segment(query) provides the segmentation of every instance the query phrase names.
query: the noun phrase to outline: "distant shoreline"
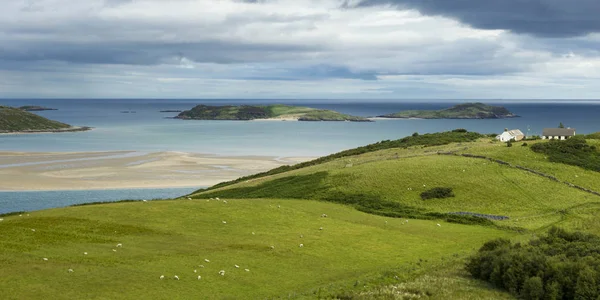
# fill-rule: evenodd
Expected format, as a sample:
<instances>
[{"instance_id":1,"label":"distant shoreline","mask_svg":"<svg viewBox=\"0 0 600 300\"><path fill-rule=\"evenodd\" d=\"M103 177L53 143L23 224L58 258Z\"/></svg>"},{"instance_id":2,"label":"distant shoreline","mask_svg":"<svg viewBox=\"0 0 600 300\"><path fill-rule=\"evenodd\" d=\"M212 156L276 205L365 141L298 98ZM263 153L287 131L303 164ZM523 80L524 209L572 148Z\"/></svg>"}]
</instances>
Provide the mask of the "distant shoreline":
<instances>
[{"instance_id":1,"label":"distant shoreline","mask_svg":"<svg viewBox=\"0 0 600 300\"><path fill-rule=\"evenodd\" d=\"M80 132L87 131L94 129L92 127L84 126L78 127L80 126L73 126L73 127L61 129L38 130L14 131L0 131L0 135L7 135L28 134L52 133L54 133Z\"/></svg>"}]
</instances>

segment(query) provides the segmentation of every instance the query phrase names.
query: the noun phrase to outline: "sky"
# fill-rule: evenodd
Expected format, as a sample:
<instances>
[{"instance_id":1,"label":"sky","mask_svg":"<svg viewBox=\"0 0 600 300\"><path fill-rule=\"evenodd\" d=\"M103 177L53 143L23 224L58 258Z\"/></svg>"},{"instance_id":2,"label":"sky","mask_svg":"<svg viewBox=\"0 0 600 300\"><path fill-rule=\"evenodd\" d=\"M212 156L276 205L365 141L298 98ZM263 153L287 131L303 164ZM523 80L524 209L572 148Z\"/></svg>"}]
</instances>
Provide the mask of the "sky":
<instances>
[{"instance_id":1,"label":"sky","mask_svg":"<svg viewBox=\"0 0 600 300\"><path fill-rule=\"evenodd\" d=\"M321 99L600 99L600 4L598 0L232 0L0 0L0 98L170 98Z\"/></svg>"}]
</instances>

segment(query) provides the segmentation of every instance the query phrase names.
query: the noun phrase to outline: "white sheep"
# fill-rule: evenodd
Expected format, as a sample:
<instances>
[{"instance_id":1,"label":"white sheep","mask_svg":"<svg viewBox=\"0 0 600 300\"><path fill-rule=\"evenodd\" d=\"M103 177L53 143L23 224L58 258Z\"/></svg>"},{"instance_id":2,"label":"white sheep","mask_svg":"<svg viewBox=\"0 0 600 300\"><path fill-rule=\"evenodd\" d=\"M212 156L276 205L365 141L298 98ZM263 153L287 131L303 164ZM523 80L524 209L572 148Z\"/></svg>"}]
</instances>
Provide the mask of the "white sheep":
<instances>
[{"instance_id":1,"label":"white sheep","mask_svg":"<svg viewBox=\"0 0 600 300\"><path fill-rule=\"evenodd\" d=\"M120 243L115 246L118 248L122 247L122 244Z\"/></svg>"},{"instance_id":2,"label":"white sheep","mask_svg":"<svg viewBox=\"0 0 600 300\"><path fill-rule=\"evenodd\" d=\"M175 280L180 280L178 276L176 274L174 277Z\"/></svg>"},{"instance_id":3,"label":"white sheep","mask_svg":"<svg viewBox=\"0 0 600 300\"><path fill-rule=\"evenodd\" d=\"M69 274L70 273L74 272L74 270L72 269L68 269Z\"/></svg>"},{"instance_id":4,"label":"white sheep","mask_svg":"<svg viewBox=\"0 0 600 300\"><path fill-rule=\"evenodd\" d=\"M327 214L322 214L321 216L322 218L326 218L327 216Z\"/></svg>"},{"instance_id":5,"label":"white sheep","mask_svg":"<svg viewBox=\"0 0 600 300\"><path fill-rule=\"evenodd\" d=\"M200 268L204 268L204 265L199 265Z\"/></svg>"},{"instance_id":6,"label":"white sheep","mask_svg":"<svg viewBox=\"0 0 600 300\"><path fill-rule=\"evenodd\" d=\"M252 232L252 235L255 235L255 232Z\"/></svg>"},{"instance_id":7,"label":"white sheep","mask_svg":"<svg viewBox=\"0 0 600 300\"><path fill-rule=\"evenodd\" d=\"M187 197L187 200L192 200L192 198L191 197Z\"/></svg>"},{"instance_id":8,"label":"white sheep","mask_svg":"<svg viewBox=\"0 0 600 300\"><path fill-rule=\"evenodd\" d=\"M162 280L165 278L164 274L163 276L162 274L159 278Z\"/></svg>"},{"instance_id":9,"label":"white sheep","mask_svg":"<svg viewBox=\"0 0 600 300\"><path fill-rule=\"evenodd\" d=\"M35 229L31 229L32 233L33 232L37 231Z\"/></svg>"},{"instance_id":10,"label":"white sheep","mask_svg":"<svg viewBox=\"0 0 600 300\"><path fill-rule=\"evenodd\" d=\"M117 252L117 250L116 249L112 249L113 252Z\"/></svg>"},{"instance_id":11,"label":"white sheep","mask_svg":"<svg viewBox=\"0 0 600 300\"><path fill-rule=\"evenodd\" d=\"M220 201L220 198L216 197L218 198L214 198L218 201Z\"/></svg>"},{"instance_id":12,"label":"white sheep","mask_svg":"<svg viewBox=\"0 0 600 300\"><path fill-rule=\"evenodd\" d=\"M144 200L146 199L142 200L142 202L147 202L149 200Z\"/></svg>"},{"instance_id":13,"label":"white sheep","mask_svg":"<svg viewBox=\"0 0 600 300\"><path fill-rule=\"evenodd\" d=\"M197 270L196 269L192 272L197 273Z\"/></svg>"},{"instance_id":14,"label":"white sheep","mask_svg":"<svg viewBox=\"0 0 600 300\"><path fill-rule=\"evenodd\" d=\"M204 261L208 263L210 263L210 260L206 259Z\"/></svg>"},{"instance_id":15,"label":"white sheep","mask_svg":"<svg viewBox=\"0 0 600 300\"><path fill-rule=\"evenodd\" d=\"M197 278L197 280L201 280L202 277L199 275Z\"/></svg>"},{"instance_id":16,"label":"white sheep","mask_svg":"<svg viewBox=\"0 0 600 300\"><path fill-rule=\"evenodd\" d=\"M320 227L319 230L323 230L323 227Z\"/></svg>"},{"instance_id":17,"label":"white sheep","mask_svg":"<svg viewBox=\"0 0 600 300\"><path fill-rule=\"evenodd\" d=\"M442 226L438 223L437 226L440 227Z\"/></svg>"},{"instance_id":18,"label":"white sheep","mask_svg":"<svg viewBox=\"0 0 600 300\"><path fill-rule=\"evenodd\" d=\"M246 272L250 272L250 270L249 269L245 269Z\"/></svg>"},{"instance_id":19,"label":"white sheep","mask_svg":"<svg viewBox=\"0 0 600 300\"><path fill-rule=\"evenodd\" d=\"M227 222L223 220L222 223L224 224L228 223Z\"/></svg>"},{"instance_id":20,"label":"white sheep","mask_svg":"<svg viewBox=\"0 0 600 300\"><path fill-rule=\"evenodd\" d=\"M223 200L223 203L225 204L229 203L225 200Z\"/></svg>"},{"instance_id":21,"label":"white sheep","mask_svg":"<svg viewBox=\"0 0 600 300\"><path fill-rule=\"evenodd\" d=\"M44 256L43 261L48 261L48 258L45 258Z\"/></svg>"},{"instance_id":22,"label":"white sheep","mask_svg":"<svg viewBox=\"0 0 600 300\"><path fill-rule=\"evenodd\" d=\"M82 253L85 255L88 255L88 253L86 252Z\"/></svg>"},{"instance_id":23,"label":"white sheep","mask_svg":"<svg viewBox=\"0 0 600 300\"><path fill-rule=\"evenodd\" d=\"M4 220L3 218L0 218L0 222Z\"/></svg>"},{"instance_id":24,"label":"white sheep","mask_svg":"<svg viewBox=\"0 0 600 300\"><path fill-rule=\"evenodd\" d=\"M272 245L269 247L272 249L276 248Z\"/></svg>"},{"instance_id":25,"label":"white sheep","mask_svg":"<svg viewBox=\"0 0 600 300\"><path fill-rule=\"evenodd\" d=\"M302 244L300 244L299 247L302 248L305 246Z\"/></svg>"},{"instance_id":26,"label":"white sheep","mask_svg":"<svg viewBox=\"0 0 600 300\"><path fill-rule=\"evenodd\" d=\"M235 268L239 268L239 265L235 264L235 266L234 264Z\"/></svg>"},{"instance_id":27,"label":"white sheep","mask_svg":"<svg viewBox=\"0 0 600 300\"><path fill-rule=\"evenodd\" d=\"M223 276L225 275L225 271L224 270L220 270L219 273L222 277Z\"/></svg>"}]
</instances>

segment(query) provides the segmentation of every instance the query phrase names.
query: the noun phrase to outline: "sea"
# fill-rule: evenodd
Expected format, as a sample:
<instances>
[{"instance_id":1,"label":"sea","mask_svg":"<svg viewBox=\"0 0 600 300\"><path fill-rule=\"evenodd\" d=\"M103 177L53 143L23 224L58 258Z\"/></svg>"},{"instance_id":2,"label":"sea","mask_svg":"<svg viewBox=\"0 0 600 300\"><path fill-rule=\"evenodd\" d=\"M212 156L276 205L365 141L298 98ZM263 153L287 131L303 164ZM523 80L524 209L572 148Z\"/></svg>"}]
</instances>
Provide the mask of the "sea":
<instances>
[{"instance_id":1,"label":"sea","mask_svg":"<svg viewBox=\"0 0 600 300\"><path fill-rule=\"evenodd\" d=\"M416 132L422 134L462 128L483 133L501 133L505 128L522 130L526 135L540 135L544 127L556 127L560 122L582 134L600 131L600 100L576 101L559 100L542 102L525 100L496 101L481 101L490 104L503 106L521 117L506 119L469 120L427 120L411 119L379 120L369 123L355 122L225 121L201 121L172 119L177 113L160 112L166 110L187 110L198 104L215 105L252 105L281 103L333 110L352 115L371 117L411 109L442 109L466 101L450 100L408 100L383 102L379 100L242 100L138 99L0 99L0 105L18 106L27 105L37 105L54 108L59 110L34 112L42 116L76 126L92 126L93 130L84 132L48 134L0 135L0 151L72 152L128 150L142 152L175 151L222 155L253 155L283 157L298 156L320 156L384 140L403 138ZM90 191L0 192L0 214L12 211L29 211L97 201L116 201L126 199L166 198L186 194L194 189L188 190L162 189L160 194L155 190L112 190ZM87 192L90 196L80 196Z\"/></svg>"}]
</instances>

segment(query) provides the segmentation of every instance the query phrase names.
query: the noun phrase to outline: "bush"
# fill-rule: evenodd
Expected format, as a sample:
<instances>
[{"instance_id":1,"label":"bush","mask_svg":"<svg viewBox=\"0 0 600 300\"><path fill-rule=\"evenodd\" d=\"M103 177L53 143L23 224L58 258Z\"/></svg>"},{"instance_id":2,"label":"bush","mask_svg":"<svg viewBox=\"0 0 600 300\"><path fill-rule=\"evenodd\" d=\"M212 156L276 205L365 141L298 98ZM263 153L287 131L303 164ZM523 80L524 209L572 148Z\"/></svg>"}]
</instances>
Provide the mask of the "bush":
<instances>
[{"instance_id":1,"label":"bush","mask_svg":"<svg viewBox=\"0 0 600 300\"><path fill-rule=\"evenodd\" d=\"M473 256L468 259L466 269L473 277L487 281L500 288L508 290L511 294L524 299L597 299L600 294L598 283L600 279L600 237L579 232L569 232L553 227L547 234L529 242L512 244L506 240L495 240L487 243Z\"/></svg>"},{"instance_id":2,"label":"bush","mask_svg":"<svg viewBox=\"0 0 600 300\"><path fill-rule=\"evenodd\" d=\"M530 149L535 152L544 154L548 156L549 161L582 167L582 168L595 171L600 172L600 153L592 146L588 145L586 139L580 136L576 136L564 141L552 140L546 143L539 143L531 146Z\"/></svg>"},{"instance_id":3,"label":"bush","mask_svg":"<svg viewBox=\"0 0 600 300\"><path fill-rule=\"evenodd\" d=\"M512 147L513 145L512 140L508 140L510 141L506 142L507 147Z\"/></svg>"},{"instance_id":4,"label":"bush","mask_svg":"<svg viewBox=\"0 0 600 300\"><path fill-rule=\"evenodd\" d=\"M529 146L527 145L529 144L525 142L520 146L525 147Z\"/></svg>"},{"instance_id":5,"label":"bush","mask_svg":"<svg viewBox=\"0 0 600 300\"><path fill-rule=\"evenodd\" d=\"M414 132L412 135L412 137L418 137L419 135L419 133L418 132Z\"/></svg>"},{"instance_id":6,"label":"bush","mask_svg":"<svg viewBox=\"0 0 600 300\"><path fill-rule=\"evenodd\" d=\"M441 199L445 198L454 197L453 188L436 187L423 192L420 195L422 200L435 199L433 198Z\"/></svg>"},{"instance_id":7,"label":"bush","mask_svg":"<svg viewBox=\"0 0 600 300\"><path fill-rule=\"evenodd\" d=\"M469 132L467 130L462 128L459 128L457 129L452 130L452 132L465 133Z\"/></svg>"}]
</instances>

